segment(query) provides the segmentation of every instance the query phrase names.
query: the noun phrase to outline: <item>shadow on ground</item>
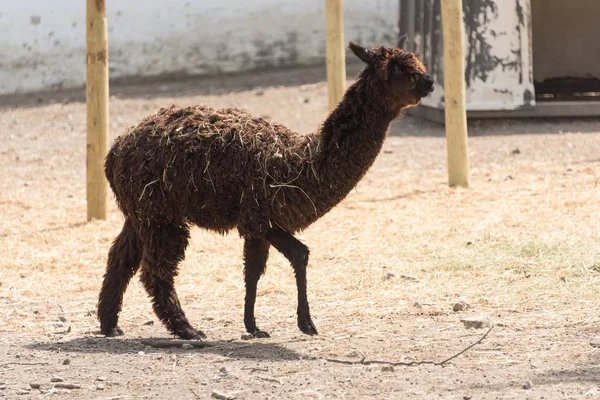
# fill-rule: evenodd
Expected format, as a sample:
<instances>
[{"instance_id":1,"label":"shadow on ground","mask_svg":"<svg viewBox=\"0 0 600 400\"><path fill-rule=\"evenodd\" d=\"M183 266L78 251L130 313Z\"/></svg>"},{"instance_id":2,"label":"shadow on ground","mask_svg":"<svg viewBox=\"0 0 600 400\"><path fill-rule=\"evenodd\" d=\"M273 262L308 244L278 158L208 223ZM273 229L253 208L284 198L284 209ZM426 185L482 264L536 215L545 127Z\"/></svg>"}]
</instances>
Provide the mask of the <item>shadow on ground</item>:
<instances>
[{"instance_id":1,"label":"shadow on ground","mask_svg":"<svg viewBox=\"0 0 600 400\"><path fill-rule=\"evenodd\" d=\"M194 352L220 355L224 357L276 361L299 360L303 355L278 344L255 340L243 341L203 341L207 347L190 349L174 348L157 348L142 344L143 340L151 340L159 338L140 338L132 339L110 338L77 338L71 340L48 343L34 343L23 346L31 350L69 352L93 354L97 353L120 354L132 354L143 350L146 354L161 353L187 353Z\"/></svg>"},{"instance_id":2,"label":"shadow on ground","mask_svg":"<svg viewBox=\"0 0 600 400\"><path fill-rule=\"evenodd\" d=\"M140 98L149 99L162 96L177 97L185 97L205 95L220 95L250 90L260 87L264 88L282 86L296 86L326 81L326 73L325 64L315 66L283 67L275 69L271 68L238 73L195 76L164 76L144 78L121 78L110 83L110 95L122 98ZM0 108L37 107L50 104L60 103L64 104L85 102L85 88L26 94L0 95ZM360 70L363 64L351 62L347 64L347 79L353 79Z\"/></svg>"}]
</instances>

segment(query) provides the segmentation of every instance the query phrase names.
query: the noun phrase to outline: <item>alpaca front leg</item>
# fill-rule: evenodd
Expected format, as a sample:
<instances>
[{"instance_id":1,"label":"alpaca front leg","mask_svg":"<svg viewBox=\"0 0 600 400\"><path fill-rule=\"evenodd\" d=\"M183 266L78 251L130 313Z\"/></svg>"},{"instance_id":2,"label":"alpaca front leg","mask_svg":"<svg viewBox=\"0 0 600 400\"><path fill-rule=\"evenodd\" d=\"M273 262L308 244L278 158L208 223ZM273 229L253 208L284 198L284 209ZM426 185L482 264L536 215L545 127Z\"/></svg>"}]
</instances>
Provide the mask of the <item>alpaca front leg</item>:
<instances>
[{"instance_id":1,"label":"alpaca front leg","mask_svg":"<svg viewBox=\"0 0 600 400\"><path fill-rule=\"evenodd\" d=\"M309 253L309 249L291 234L281 229L271 229L267 235L267 240L290 261L295 273L298 293L298 307L297 311L298 319L298 327L304 333L310 335L316 335L318 333L311 319L307 297L307 291L306 268L308 263Z\"/></svg>"},{"instance_id":2,"label":"alpaca front leg","mask_svg":"<svg viewBox=\"0 0 600 400\"><path fill-rule=\"evenodd\" d=\"M244 272L246 287L246 291L244 313L244 322L247 332L257 338L270 338L268 333L260 330L256 325L254 313L258 282L266 267L270 245L266 240L247 238L244 243L244 261L245 263Z\"/></svg>"}]
</instances>

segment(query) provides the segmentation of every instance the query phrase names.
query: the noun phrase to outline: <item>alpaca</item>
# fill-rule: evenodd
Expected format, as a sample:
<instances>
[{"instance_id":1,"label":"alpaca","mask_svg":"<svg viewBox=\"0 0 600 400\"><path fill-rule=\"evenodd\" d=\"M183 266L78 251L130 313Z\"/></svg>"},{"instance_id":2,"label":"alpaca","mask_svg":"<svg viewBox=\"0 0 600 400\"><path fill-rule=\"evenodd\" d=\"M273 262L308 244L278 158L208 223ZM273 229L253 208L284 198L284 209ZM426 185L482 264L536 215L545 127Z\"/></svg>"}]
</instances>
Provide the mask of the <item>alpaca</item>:
<instances>
[{"instance_id":1,"label":"alpaca","mask_svg":"<svg viewBox=\"0 0 600 400\"><path fill-rule=\"evenodd\" d=\"M367 49L353 42L349 46L352 52L366 64L340 102L315 133L304 135L295 133L280 124L252 116L239 109L216 109L202 105L183 108L178 107L162 108L117 139L106 157L105 173L125 219L123 227L110 249L98 306L98 315L102 333L108 336L123 335L117 323L125 290L130 280L141 266L140 279L152 300L154 312L171 333L185 339L198 339L207 337L189 323L181 307L174 285L179 263L184 259L191 224L224 234L236 227L243 240L244 275L246 287L244 321L246 331L258 339L270 336L257 327L254 314L258 280L264 271L271 245L289 260L295 274L298 296L297 320L299 329L308 336L318 334L309 312L306 273L310 249L292 235L306 228L342 201L357 184L373 163L381 148L391 122L405 108L415 105L433 90L433 81L415 55L404 50L404 36L394 48L381 46Z\"/></svg>"}]
</instances>

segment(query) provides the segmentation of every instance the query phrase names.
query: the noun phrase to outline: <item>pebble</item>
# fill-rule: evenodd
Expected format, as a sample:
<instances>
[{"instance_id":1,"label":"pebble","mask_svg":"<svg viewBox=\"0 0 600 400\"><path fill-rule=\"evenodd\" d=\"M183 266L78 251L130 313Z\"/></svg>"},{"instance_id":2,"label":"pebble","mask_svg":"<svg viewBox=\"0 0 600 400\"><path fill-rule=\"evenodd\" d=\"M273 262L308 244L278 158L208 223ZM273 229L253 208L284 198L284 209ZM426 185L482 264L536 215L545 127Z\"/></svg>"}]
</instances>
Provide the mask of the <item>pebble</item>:
<instances>
[{"instance_id":1,"label":"pebble","mask_svg":"<svg viewBox=\"0 0 600 400\"><path fill-rule=\"evenodd\" d=\"M346 357L354 358L362 356L360 354L360 353L355 350L352 350L346 354Z\"/></svg>"},{"instance_id":2,"label":"pebble","mask_svg":"<svg viewBox=\"0 0 600 400\"><path fill-rule=\"evenodd\" d=\"M394 372L394 367L392 366L383 366L381 369L382 372Z\"/></svg>"},{"instance_id":3,"label":"pebble","mask_svg":"<svg viewBox=\"0 0 600 400\"><path fill-rule=\"evenodd\" d=\"M453 305L453 311L456 312L467 310L469 307L467 303L463 301L459 301Z\"/></svg>"},{"instance_id":4,"label":"pebble","mask_svg":"<svg viewBox=\"0 0 600 400\"><path fill-rule=\"evenodd\" d=\"M30 390L29 388L27 389L19 389L17 392L17 394L21 395L30 394Z\"/></svg>"},{"instance_id":5,"label":"pebble","mask_svg":"<svg viewBox=\"0 0 600 400\"><path fill-rule=\"evenodd\" d=\"M62 364L65 365L69 365L70 363L70 359L65 359Z\"/></svg>"},{"instance_id":6,"label":"pebble","mask_svg":"<svg viewBox=\"0 0 600 400\"><path fill-rule=\"evenodd\" d=\"M64 378L57 376L55 376L50 379L50 382L64 382Z\"/></svg>"},{"instance_id":7,"label":"pebble","mask_svg":"<svg viewBox=\"0 0 600 400\"><path fill-rule=\"evenodd\" d=\"M485 328L490 326L490 321L488 317L486 316L465 316L467 317L462 317L460 320L464 325L467 328L480 329Z\"/></svg>"},{"instance_id":8,"label":"pebble","mask_svg":"<svg viewBox=\"0 0 600 400\"><path fill-rule=\"evenodd\" d=\"M105 388L105 387L104 383L98 383L96 386L96 390L104 390Z\"/></svg>"},{"instance_id":9,"label":"pebble","mask_svg":"<svg viewBox=\"0 0 600 400\"><path fill-rule=\"evenodd\" d=\"M234 398L234 397L227 394L222 393L213 390L211 397L212 398L220 400L233 400Z\"/></svg>"},{"instance_id":10,"label":"pebble","mask_svg":"<svg viewBox=\"0 0 600 400\"><path fill-rule=\"evenodd\" d=\"M141 356L145 355L145 352L143 351L139 351L137 354Z\"/></svg>"},{"instance_id":11,"label":"pebble","mask_svg":"<svg viewBox=\"0 0 600 400\"><path fill-rule=\"evenodd\" d=\"M596 337L589 340L591 341L589 342L592 347L600 347L600 337Z\"/></svg>"},{"instance_id":12,"label":"pebble","mask_svg":"<svg viewBox=\"0 0 600 400\"><path fill-rule=\"evenodd\" d=\"M107 378L103 376L99 376L98 378L97 376L97 381L99 381L103 382L107 380Z\"/></svg>"},{"instance_id":13,"label":"pebble","mask_svg":"<svg viewBox=\"0 0 600 400\"><path fill-rule=\"evenodd\" d=\"M395 277L395 274L390 272L388 272L384 277L383 279L386 281L391 279Z\"/></svg>"},{"instance_id":14,"label":"pebble","mask_svg":"<svg viewBox=\"0 0 600 400\"><path fill-rule=\"evenodd\" d=\"M39 383L30 383L30 387L33 389L39 389L41 386L41 384Z\"/></svg>"},{"instance_id":15,"label":"pebble","mask_svg":"<svg viewBox=\"0 0 600 400\"><path fill-rule=\"evenodd\" d=\"M264 95L264 90L262 88L258 88L254 91L254 95L256 96L260 96Z\"/></svg>"},{"instance_id":16,"label":"pebble","mask_svg":"<svg viewBox=\"0 0 600 400\"><path fill-rule=\"evenodd\" d=\"M6 384L2 383L0 383L0 390L5 390L6 388Z\"/></svg>"},{"instance_id":17,"label":"pebble","mask_svg":"<svg viewBox=\"0 0 600 400\"><path fill-rule=\"evenodd\" d=\"M188 343L185 343L181 345L181 348L185 350L189 350L194 348L194 346Z\"/></svg>"},{"instance_id":18,"label":"pebble","mask_svg":"<svg viewBox=\"0 0 600 400\"><path fill-rule=\"evenodd\" d=\"M528 390L532 388L532 382L528 380L528 381L525 382L522 386L523 389Z\"/></svg>"}]
</instances>

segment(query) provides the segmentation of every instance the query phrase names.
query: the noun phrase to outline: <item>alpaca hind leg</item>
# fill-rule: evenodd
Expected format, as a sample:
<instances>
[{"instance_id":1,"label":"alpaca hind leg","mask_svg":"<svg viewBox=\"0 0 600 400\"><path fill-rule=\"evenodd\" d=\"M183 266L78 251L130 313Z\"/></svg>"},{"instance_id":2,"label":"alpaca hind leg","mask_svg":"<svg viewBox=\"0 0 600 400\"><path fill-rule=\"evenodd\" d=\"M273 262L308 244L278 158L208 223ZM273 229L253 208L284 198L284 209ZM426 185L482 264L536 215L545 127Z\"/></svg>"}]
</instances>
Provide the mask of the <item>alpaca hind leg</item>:
<instances>
[{"instance_id":1,"label":"alpaca hind leg","mask_svg":"<svg viewBox=\"0 0 600 400\"><path fill-rule=\"evenodd\" d=\"M142 262L142 270L140 278L146 290L152 299L153 308L156 314L170 332L184 339L197 339L206 337L203 333L194 329L188 321L180 304L174 285L174 280L177 274L179 262L184 259L189 237L189 230L185 227L168 224L166 225L159 225L145 229L144 246Z\"/></svg>"},{"instance_id":2,"label":"alpaca hind leg","mask_svg":"<svg viewBox=\"0 0 600 400\"><path fill-rule=\"evenodd\" d=\"M244 322L247 332L258 338L266 338L270 337L267 332L261 331L256 325L254 313L258 281L265 270L268 257L268 253L270 245L266 240L249 238L244 241L244 260L245 264L244 271L246 290L244 314Z\"/></svg>"},{"instance_id":3,"label":"alpaca hind leg","mask_svg":"<svg viewBox=\"0 0 600 400\"><path fill-rule=\"evenodd\" d=\"M289 233L280 229L271 229L267 235L267 240L290 261L295 273L298 293L298 307L297 312L299 329L304 333L310 335L314 335L318 334L310 316L309 306L307 298L307 291L306 268L308 263L309 251L306 246Z\"/></svg>"},{"instance_id":4,"label":"alpaca hind leg","mask_svg":"<svg viewBox=\"0 0 600 400\"><path fill-rule=\"evenodd\" d=\"M107 266L98 302L98 316L101 332L107 336L118 336L124 333L118 326L118 316L122 306L123 296L128 284L139 268L141 259L142 243L129 220L125 220L122 230L113 243L109 251Z\"/></svg>"}]
</instances>

